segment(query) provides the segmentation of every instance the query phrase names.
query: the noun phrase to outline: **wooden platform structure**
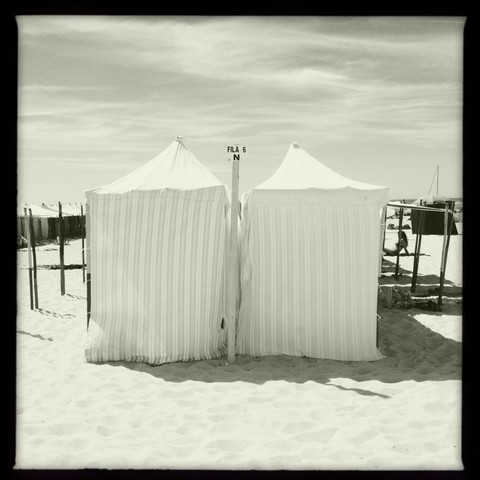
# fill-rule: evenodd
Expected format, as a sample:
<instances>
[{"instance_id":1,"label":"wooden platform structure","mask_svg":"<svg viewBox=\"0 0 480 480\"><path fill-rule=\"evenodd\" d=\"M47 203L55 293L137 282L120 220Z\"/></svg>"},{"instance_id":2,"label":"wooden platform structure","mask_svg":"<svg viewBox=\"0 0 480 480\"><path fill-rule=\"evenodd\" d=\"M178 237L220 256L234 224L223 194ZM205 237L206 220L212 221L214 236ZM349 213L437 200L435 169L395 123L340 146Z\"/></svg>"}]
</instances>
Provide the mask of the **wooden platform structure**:
<instances>
[{"instance_id":1,"label":"wooden platform structure","mask_svg":"<svg viewBox=\"0 0 480 480\"><path fill-rule=\"evenodd\" d=\"M387 206L399 209L399 223L398 234L400 239L402 232L404 210L407 209L419 211L420 213L419 221L415 244L413 273L412 277L411 292L415 292L416 288L418 272L419 260L421 255L421 246L422 236L424 233L425 219L428 212L433 212L438 213L443 211L444 217L442 255L440 269L440 284L438 292L437 306L441 307L445 278L446 265L451 234L454 221L453 217L455 202L450 200L445 200L443 209L415 203L410 204L399 202L389 202ZM396 264L394 277L397 279L399 275L399 267L400 253L401 249L399 248L396 255ZM383 211L382 223L383 231L383 245L385 241L386 206Z\"/></svg>"}]
</instances>

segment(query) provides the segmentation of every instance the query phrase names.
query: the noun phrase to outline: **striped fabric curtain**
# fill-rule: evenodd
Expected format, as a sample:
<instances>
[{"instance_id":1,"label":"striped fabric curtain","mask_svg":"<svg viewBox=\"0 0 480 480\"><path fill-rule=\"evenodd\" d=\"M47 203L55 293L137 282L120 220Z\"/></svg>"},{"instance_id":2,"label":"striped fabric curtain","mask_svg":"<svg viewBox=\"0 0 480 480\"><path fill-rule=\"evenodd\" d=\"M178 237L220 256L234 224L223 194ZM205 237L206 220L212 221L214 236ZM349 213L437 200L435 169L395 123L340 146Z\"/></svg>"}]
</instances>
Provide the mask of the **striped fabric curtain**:
<instances>
[{"instance_id":1,"label":"striped fabric curtain","mask_svg":"<svg viewBox=\"0 0 480 480\"><path fill-rule=\"evenodd\" d=\"M380 224L378 198L371 198L352 189L328 192L313 189L301 191L254 191L244 199L242 226L241 302L236 353L260 356L281 354L340 360L376 360L383 357L376 347L376 322Z\"/></svg>"},{"instance_id":2,"label":"striped fabric curtain","mask_svg":"<svg viewBox=\"0 0 480 480\"><path fill-rule=\"evenodd\" d=\"M91 266L91 316L85 351L86 361L95 362L120 360L145 362L155 364L220 357L226 353L226 331L222 324L225 313L225 290L228 201L224 186L191 190L136 191L125 194L86 194L90 212L89 227Z\"/></svg>"}]
</instances>

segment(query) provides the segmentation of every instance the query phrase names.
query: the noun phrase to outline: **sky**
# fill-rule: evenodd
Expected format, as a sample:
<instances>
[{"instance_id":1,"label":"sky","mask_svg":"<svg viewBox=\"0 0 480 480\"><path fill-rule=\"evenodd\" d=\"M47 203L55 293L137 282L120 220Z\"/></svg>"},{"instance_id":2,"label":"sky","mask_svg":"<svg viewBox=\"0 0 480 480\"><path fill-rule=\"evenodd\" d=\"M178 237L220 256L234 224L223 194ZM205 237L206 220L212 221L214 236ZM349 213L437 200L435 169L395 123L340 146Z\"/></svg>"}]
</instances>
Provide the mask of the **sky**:
<instances>
[{"instance_id":1,"label":"sky","mask_svg":"<svg viewBox=\"0 0 480 480\"><path fill-rule=\"evenodd\" d=\"M231 162L227 162L226 145L243 144L248 152L240 164L240 194L267 180L276 170L294 141L323 164L342 175L357 181L390 187L390 199L414 199L429 193L437 165L439 169L439 195L462 197L462 157L463 17L197 16L61 16L34 15L16 17L18 32L18 140L17 147L18 203L84 202L84 190L106 185L140 167L167 148L176 136L182 136L188 149L224 184L231 187Z\"/></svg>"}]
</instances>

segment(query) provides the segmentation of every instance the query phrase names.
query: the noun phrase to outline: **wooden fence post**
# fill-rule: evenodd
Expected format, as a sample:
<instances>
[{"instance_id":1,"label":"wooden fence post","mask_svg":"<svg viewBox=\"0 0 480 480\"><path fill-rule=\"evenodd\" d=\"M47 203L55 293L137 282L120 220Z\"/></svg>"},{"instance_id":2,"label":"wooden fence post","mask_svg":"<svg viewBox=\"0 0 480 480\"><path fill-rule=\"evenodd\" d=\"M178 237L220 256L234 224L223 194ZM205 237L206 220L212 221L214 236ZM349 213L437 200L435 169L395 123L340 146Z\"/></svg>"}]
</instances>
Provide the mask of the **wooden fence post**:
<instances>
[{"instance_id":1,"label":"wooden fence post","mask_svg":"<svg viewBox=\"0 0 480 480\"><path fill-rule=\"evenodd\" d=\"M30 223L29 216L27 208L24 208L24 215L25 227L27 239L27 251L28 259L29 281L30 305L30 309L32 310L34 309L33 292L33 282L32 261L31 252L30 229Z\"/></svg>"},{"instance_id":2,"label":"wooden fence post","mask_svg":"<svg viewBox=\"0 0 480 480\"><path fill-rule=\"evenodd\" d=\"M404 209L402 208L404 207L400 208L399 226L398 235L398 247L395 271L395 275L394 278L396 279L398 278L399 270L399 263L400 249L401 251L400 244L402 231L403 221L403 215Z\"/></svg>"},{"instance_id":3,"label":"wooden fence post","mask_svg":"<svg viewBox=\"0 0 480 480\"><path fill-rule=\"evenodd\" d=\"M449 224L449 210L450 202L445 202L444 225L444 235L442 249L442 255L440 275L440 279L439 292L437 304L441 308L443 301L443 292L445 277L446 265L451 232L454 220L453 215L453 207L452 210L451 221Z\"/></svg>"},{"instance_id":4,"label":"wooden fence post","mask_svg":"<svg viewBox=\"0 0 480 480\"><path fill-rule=\"evenodd\" d=\"M82 252L82 271L83 283L85 283L85 230L85 219L83 209L83 205L80 206L81 214L80 220L81 224L80 230L81 234L81 236L82 242L81 240Z\"/></svg>"},{"instance_id":5,"label":"wooden fence post","mask_svg":"<svg viewBox=\"0 0 480 480\"><path fill-rule=\"evenodd\" d=\"M64 233L63 224L62 207L61 202L58 202L59 212L59 244L60 266L60 285L61 295L65 295L65 283L64 260Z\"/></svg>"},{"instance_id":6,"label":"wooden fence post","mask_svg":"<svg viewBox=\"0 0 480 480\"><path fill-rule=\"evenodd\" d=\"M86 276L87 310L87 331L88 329L91 316L91 253L90 248L91 226L90 209L90 205L87 200L85 207L85 228L86 250Z\"/></svg>"},{"instance_id":7,"label":"wooden fence post","mask_svg":"<svg viewBox=\"0 0 480 480\"><path fill-rule=\"evenodd\" d=\"M418 274L419 259L421 251L421 244L425 219L427 212L421 210L419 211L418 228L416 238L414 261L412 277L411 292L415 292Z\"/></svg>"},{"instance_id":8,"label":"wooden fence post","mask_svg":"<svg viewBox=\"0 0 480 480\"><path fill-rule=\"evenodd\" d=\"M34 228L33 217L31 209L29 209L29 226L31 230L30 234L33 264L33 280L34 300L34 304L36 310L39 306L38 297L37 271L36 253L35 246L35 235Z\"/></svg>"},{"instance_id":9,"label":"wooden fence post","mask_svg":"<svg viewBox=\"0 0 480 480\"><path fill-rule=\"evenodd\" d=\"M383 250L385 241L386 223L387 209L387 205L385 205L382 209L381 219L380 238L379 262L378 273L378 277L381 277L383 264Z\"/></svg>"}]
</instances>

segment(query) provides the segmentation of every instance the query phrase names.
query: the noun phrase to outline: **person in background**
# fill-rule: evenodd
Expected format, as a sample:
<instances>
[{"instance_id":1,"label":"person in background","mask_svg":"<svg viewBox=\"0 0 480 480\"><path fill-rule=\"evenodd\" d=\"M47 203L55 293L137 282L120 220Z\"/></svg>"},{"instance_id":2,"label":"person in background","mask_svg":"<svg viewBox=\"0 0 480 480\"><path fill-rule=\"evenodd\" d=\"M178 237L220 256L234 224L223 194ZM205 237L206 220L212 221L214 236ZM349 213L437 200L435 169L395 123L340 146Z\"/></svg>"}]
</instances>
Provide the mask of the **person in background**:
<instances>
[{"instance_id":1,"label":"person in background","mask_svg":"<svg viewBox=\"0 0 480 480\"><path fill-rule=\"evenodd\" d=\"M397 254L402 252L402 250L405 250L406 254L409 255L408 248L407 250L408 244L408 239L406 233L402 230L399 234L399 239L397 243L396 242L395 247L394 249L390 249L385 247L383 249L384 253L388 256L392 256L397 255Z\"/></svg>"}]
</instances>

